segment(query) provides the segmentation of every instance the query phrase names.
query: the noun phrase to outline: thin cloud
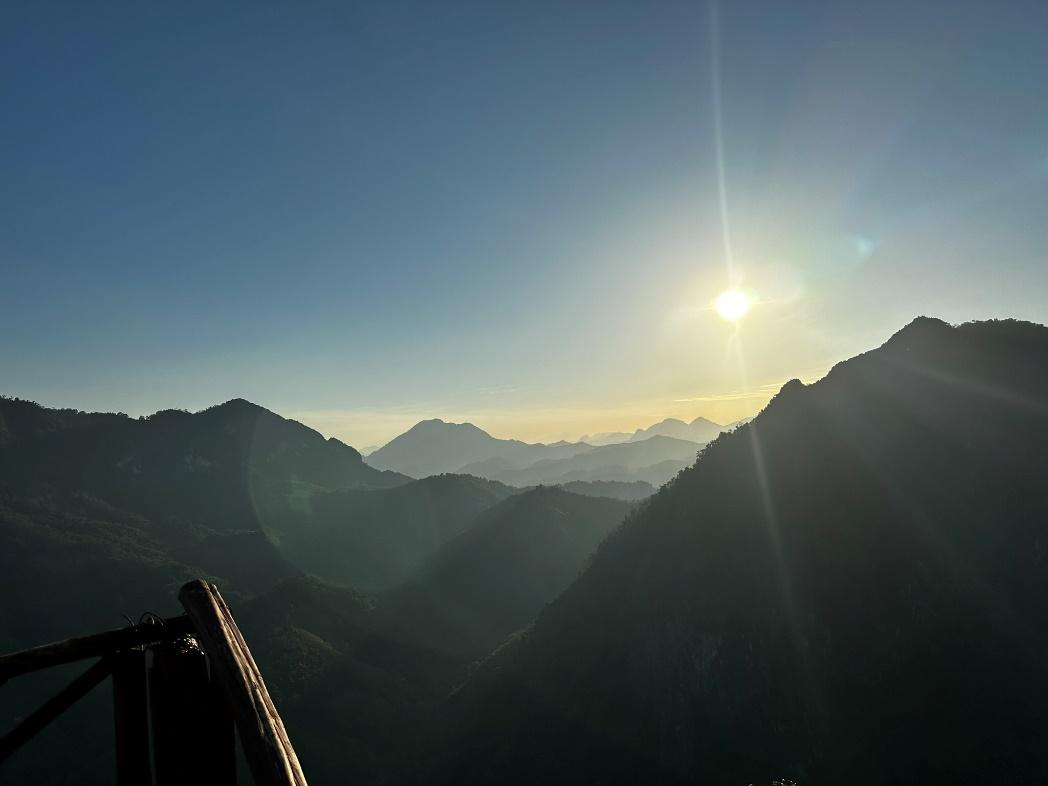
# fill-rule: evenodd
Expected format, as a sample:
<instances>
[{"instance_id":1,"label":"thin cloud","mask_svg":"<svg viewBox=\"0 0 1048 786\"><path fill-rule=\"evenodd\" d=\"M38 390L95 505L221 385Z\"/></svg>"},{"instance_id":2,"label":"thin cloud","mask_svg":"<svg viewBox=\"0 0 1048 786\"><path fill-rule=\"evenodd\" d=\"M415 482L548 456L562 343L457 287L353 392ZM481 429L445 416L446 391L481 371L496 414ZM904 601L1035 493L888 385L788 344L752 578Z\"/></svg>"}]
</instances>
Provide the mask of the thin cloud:
<instances>
[{"instance_id":1,"label":"thin cloud","mask_svg":"<svg viewBox=\"0 0 1048 786\"><path fill-rule=\"evenodd\" d=\"M770 395L769 391L765 391L759 389L754 391L706 396L702 396L674 399L673 398L672 403L719 402L754 399L759 398L766 398Z\"/></svg>"},{"instance_id":2,"label":"thin cloud","mask_svg":"<svg viewBox=\"0 0 1048 786\"><path fill-rule=\"evenodd\" d=\"M768 398L778 392L789 380L783 380L764 384L750 390L719 394L671 399L673 403L720 402ZM804 374L800 374L790 379L800 379L804 384L809 384L825 376L829 369L825 368L810 370Z\"/></svg>"}]
</instances>

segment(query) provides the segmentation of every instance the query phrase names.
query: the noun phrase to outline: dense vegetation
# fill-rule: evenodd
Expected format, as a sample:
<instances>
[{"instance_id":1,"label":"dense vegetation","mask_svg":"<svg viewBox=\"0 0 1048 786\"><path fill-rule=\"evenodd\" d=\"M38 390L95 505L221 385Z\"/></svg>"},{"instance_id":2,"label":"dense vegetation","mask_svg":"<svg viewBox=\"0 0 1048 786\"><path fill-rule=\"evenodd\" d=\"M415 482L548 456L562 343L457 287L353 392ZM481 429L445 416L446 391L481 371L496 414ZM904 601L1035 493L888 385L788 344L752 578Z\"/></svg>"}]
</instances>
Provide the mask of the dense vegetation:
<instances>
[{"instance_id":1,"label":"dense vegetation","mask_svg":"<svg viewBox=\"0 0 1048 786\"><path fill-rule=\"evenodd\" d=\"M559 485L569 492L590 496L599 496L630 501L639 501L646 498L655 492L655 487L644 481L573 481Z\"/></svg>"},{"instance_id":2,"label":"dense vegetation","mask_svg":"<svg viewBox=\"0 0 1048 786\"><path fill-rule=\"evenodd\" d=\"M626 502L602 498L587 498L556 488L541 487L509 498L485 512L470 529L448 544L408 583L382 598L379 608L383 629L396 639L415 642L444 651L486 653L498 646L507 636L528 625L551 598L568 587L602 539L622 520L630 508Z\"/></svg>"},{"instance_id":3,"label":"dense vegetation","mask_svg":"<svg viewBox=\"0 0 1048 786\"><path fill-rule=\"evenodd\" d=\"M921 318L874 351L838 365L818 384L788 383L759 417L712 442L697 463L639 506L545 486L522 492L488 481L451 474L414 482L367 468L352 451L244 402L203 413L166 415L187 426L169 429L117 416L44 410L26 402L0 400L0 643L4 650L119 623L120 613L172 612L175 587L191 575L206 574L222 581L279 703L313 783L769 783L1034 783L1046 781L1048 615L1048 329L1016 321L949 326ZM81 783L109 781L107 697L97 694L7 767L4 782L59 783L71 749L87 752L77 771ZM4 686L0 722L7 726L64 675L52 675Z\"/></svg>"},{"instance_id":4,"label":"dense vegetation","mask_svg":"<svg viewBox=\"0 0 1048 786\"><path fill-rule=\"evenodd\" d=\"M345 774L360 782L380 781L422 717L466 677L469 664L531 618L573 579L601 537L621 521L628 506L621 502L548 490L522 495L511 515L485 515L517 491L469 476L439 476L418 481L366 466L355 450L247 402L235 401L198 413L167 412L143 419L44 408L30 402L0 398L0 652L121 625L145 612L178 613L175 596L181 583L200 575L217 581L234 604L317 783ZM61 782L70 770L70 751L84 752L74 769L80 783L110 783L112 744L106 692L101 688L4 767L2 782L29 784ZM469 626L451 623L441 632L432 594L444 588L428 578L446 546L464 540L475 526L484 532L468 546L476 570L455 585L467 596L492 602ZM0 693L0 729L6 728L67 680L75 668L15 680ZM429 622L424 637L399 621L398 616ZM387 596L380 593L410 581L412 591ZM533 538L531 551L515 548Z\"/></svg>"},{"instance_id":5,"label":"dense vegetation","mask_svg":"<svg viewBox=\"0 0 1048 786\"><path fill-rule=\"evenodd\" d=\"M754 422L716 440L699 460L604 544L587 572L543 614L527 636L498 652L449 703L421 780L428 783L757 783L776 775L804 783L1038 783L1048 780L1045 750L1048 628L1048 485L1048 329L1006 321L952 327L921 318L879 349L839 365L814 386L789 383Z\"/></svg>"},{"instance_id":6,"label":"dense vegetation","mask_svg":"<svg viewBox=\"0 0 1048 786\"><path fill-rule=\"evenodd\" d=\"M500 484L469 476L441 475L414 481L392 489L373 491L349 490L313 495L307 508L284 518L279 531L281 548L292 559L313 573L334 583L371 591L386 590L409 579L448 542L471 527L477 516L516 491Z\"/></svg>"}]
</instances>

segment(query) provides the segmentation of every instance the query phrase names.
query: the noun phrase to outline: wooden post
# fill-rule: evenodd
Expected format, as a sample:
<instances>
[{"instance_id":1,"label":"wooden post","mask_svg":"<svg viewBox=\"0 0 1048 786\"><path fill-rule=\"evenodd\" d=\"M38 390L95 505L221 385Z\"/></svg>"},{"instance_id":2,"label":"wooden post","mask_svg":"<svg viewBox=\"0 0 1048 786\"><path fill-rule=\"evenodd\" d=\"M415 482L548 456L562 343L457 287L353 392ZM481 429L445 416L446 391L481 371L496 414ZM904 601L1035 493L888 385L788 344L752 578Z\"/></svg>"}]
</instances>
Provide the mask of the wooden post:
<instances>
[{"instance_id":1,"label":"wooden post","mask_svg":"<svg viewBox=\"0 0 1048 786\"><path fill-rule=\"evenodd\" d=\"M156 786L183 786L188 783L203 783L212 786L235 786L235 743L232 724L226 709L215 701L216 695L209 678L207 659L192 638L154 645L150 684Z\"/></svg>"},{"instance_id":2,"label":"wooden post","mask_svg":"<svg viewBox=\"0 0 1048 786\"><path fill-rule=\"evenodd\" d=\"M296 754L258 668L247 645L217 587L200 580L184 585L178 596L194 624L200 641L210 660L213 676L222 688L233 715L247 762L257 786L307 786Z\"/></svg>"},{"instance_id":3,"label":"wooden post","mask_svg":"<svg viewBox=\"0 0 1048 786\"><path fill-rule=\"evenodd\" d=\"M116 786L150 786L152 780L149 750L146 655L143 649L128 649L113 655L113 687L116 777Z\"/></svg>"}]
</instances>

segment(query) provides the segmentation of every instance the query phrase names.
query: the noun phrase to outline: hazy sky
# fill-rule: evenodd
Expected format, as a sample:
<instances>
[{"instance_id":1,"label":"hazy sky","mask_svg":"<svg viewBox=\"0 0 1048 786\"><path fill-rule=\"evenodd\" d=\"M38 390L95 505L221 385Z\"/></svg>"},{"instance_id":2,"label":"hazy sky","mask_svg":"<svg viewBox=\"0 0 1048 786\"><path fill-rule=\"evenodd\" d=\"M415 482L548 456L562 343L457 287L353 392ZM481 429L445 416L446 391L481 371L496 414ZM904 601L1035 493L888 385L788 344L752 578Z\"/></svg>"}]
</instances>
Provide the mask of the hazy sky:
<instances>
[{"instance_id":1,"label":"hazy sky","mask_svg":"<svg viewBox=\"0 0 1048 786\"><path fill-rule=\"evenodd\" d=\"M644 425L668 415L729 420L752 413L784 379L818 377L830 364L878 344L918 313L955 321L1000 316L1048 321L1048 2L734 2L722 4L717 27L702 2L557 3L5 3L0 35L0 391L54 405L144 413L167 407L196 409L239 395L362 446L382 442L423 417L469 419L499 435L543 440ZM761 300L736 329L708 308L715 295L733 285L749 288ZM724 183L734 282L728 275L716 138L720 93Z\"/></svg>"}]
</instances>

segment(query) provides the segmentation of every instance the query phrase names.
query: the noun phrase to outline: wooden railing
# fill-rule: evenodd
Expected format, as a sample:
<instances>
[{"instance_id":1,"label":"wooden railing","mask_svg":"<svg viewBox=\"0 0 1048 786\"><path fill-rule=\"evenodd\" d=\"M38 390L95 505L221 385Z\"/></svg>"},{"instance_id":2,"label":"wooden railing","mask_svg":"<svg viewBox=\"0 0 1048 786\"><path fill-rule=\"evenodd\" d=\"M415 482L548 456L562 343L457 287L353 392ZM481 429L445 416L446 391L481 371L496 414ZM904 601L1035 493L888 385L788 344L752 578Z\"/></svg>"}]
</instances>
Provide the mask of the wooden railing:
<instances>
[{"instance_id":1,"label":"wooden railing","mask_svg":"<svg viewBox=\"0 0 1048 786\"><path fill-rule=\"evenodd\" d=\"M0 739L0 776L5 761L56 718L111 674L113 681L116 776L118 786L150 786L164 786L194 782L233 786L236 782L234 726L238 734L246 763L257 786L305 786L306 782L296 754L258 668L226 602L213 584L198 580L183 586L178 596L187 614L167 619L156 618L134 626L50 644L0 657L0 685L18 675L92 658L99 660Z\"/></svg>"}]
</instances>

